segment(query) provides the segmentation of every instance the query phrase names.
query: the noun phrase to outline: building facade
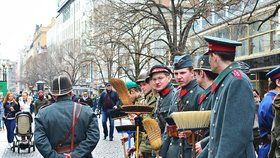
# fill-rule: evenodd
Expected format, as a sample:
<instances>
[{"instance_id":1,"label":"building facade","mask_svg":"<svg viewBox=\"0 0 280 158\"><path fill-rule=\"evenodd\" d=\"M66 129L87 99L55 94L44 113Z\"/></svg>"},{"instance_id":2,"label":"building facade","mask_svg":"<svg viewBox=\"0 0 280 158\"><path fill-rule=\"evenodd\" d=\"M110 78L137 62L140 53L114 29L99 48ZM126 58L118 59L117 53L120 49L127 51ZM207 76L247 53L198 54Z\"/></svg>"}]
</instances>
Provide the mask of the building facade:
<instances>
[{"instance_id":1,"label":"building facade","mask_svg":"<svg viewBox=\"0 0 280 158\"><path fill-rule=\"evenodd\" d=\"M262 24L259 22L248 23L250 22L264 19L273 13L275 9L275 4L279 3L274 0L266 1L260 0L258 4L257 9L251 15L249 10L251 6L246 6L249 8L247 13L243 14L241 11L244 7L245 4L240 3L240 4L225 9L220 11L220 15L224 15L222 17L213 14L208 16L207 19L199 19L194 25L195 33L193 32L191 37L187 43L194 48L198 47L205 44L201 37L208 35L236 40L242 42L242 46L237 48L236 57L235 61L243 61L250 65L250 70L251 72L250 77L252 84L253 88L256 88L260 92L262 96L268 91L268 80L265 76L267 72L280 65L280 54L279 13ZM203 48L198 51L197 55L204 53L206 50L204 46ZM243 19L247 19L250 16L252 16L249 21L243 22L240 17ZM209 20L213 24L211 25L209 24ZM253 5L254 3L250 4Z\"/></svg>"}]
</instances>

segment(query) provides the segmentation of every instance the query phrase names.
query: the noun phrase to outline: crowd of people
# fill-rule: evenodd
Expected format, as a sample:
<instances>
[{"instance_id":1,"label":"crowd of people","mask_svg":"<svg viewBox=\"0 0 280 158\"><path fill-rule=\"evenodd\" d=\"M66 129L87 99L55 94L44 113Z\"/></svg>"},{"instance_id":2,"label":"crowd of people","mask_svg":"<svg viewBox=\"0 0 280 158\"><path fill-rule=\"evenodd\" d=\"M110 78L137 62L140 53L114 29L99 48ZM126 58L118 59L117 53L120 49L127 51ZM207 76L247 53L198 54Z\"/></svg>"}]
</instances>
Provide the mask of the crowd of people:
<instances>
[{"instance_id":1,"label":"crowd of people","mask_svg":"<svg viewBox=\"0 0 280 158\"><path fill-rule=\"evenodd\" d=\"M240 42L214 37L205 37L209 50L195 62L190 55L175 56L172 69L164 65L155 65L150 69L142 72L136 81L126 81L126 87L129 91L131 102L135 105L145 105L153 108L152 113L143 115L141 117L131 114L127 116L132 124L142 125L142 121L149 118L156 120L160 129L162 141L160 151L155 151L151 145L148 135L145 131L141 131L138 154L135 151L135 146L130 147L125 153L126 157L134 155L141 158L151 158L155 157L166 158L175 158L179 157L188 158L195 156L201 158L252 158L256 157L263 158L269 158L279 157L280 153L279 147L280 131L279 121L280 99L280 66L266 74L269 81L269 90L262 98L257 90L252 88L249 77L250 71L248 64L241 62L235 62L236 47L241 45ZM79 97L74 95L71 81L66 76L59 76L53 80L49 94L45 95L43 90L39 90L35 100L24 90L18 97L9 92L2 100L0 95L1 119L0 130L4 130L3 122L7 131L7 138L10 146L14 139L15 119L17 113L21 111L35 114L35 127L34 138L36 146L43 157L92 157L91 153L98 143L100 136L96 114L101 116L103 131L103 139L114 140L114 120L111 115L113 111L122 107L122 102L118 94L109 82L104 83L105 89L99 96L92 99L86 90ZM178 130L177 125L169 121L173 113L184 111L211 111L209 128L197 131L189 130ZM125 137L121 138L122 144L129 140ZM176 83L171 80L173 75ZM109 120L109 129L107 124Z\"/></svg>"}]
</instances>

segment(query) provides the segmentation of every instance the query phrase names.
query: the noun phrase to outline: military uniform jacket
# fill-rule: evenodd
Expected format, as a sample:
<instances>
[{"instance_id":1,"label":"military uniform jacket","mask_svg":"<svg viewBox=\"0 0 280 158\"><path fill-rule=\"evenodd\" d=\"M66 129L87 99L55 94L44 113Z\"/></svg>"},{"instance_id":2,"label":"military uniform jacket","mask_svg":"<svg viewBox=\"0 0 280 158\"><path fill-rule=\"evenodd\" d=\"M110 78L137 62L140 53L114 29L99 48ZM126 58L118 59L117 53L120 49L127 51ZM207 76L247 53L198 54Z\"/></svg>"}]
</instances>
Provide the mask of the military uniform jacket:
<instances>
[{"instance_id":1,"label":"military uniform jacket","mask_svg":"<svg viewBox=\"0 0 280 158\"><path fill-rule=\"evenodd\" d=\"M166 88L159 92L160 95L157 100L156 113L156 117L159 123L159 125L163 134L164 130L166 123L165 119L168 115L169 109L172 102L172 99L176 91L176 90L172 84L170 83L169 83Z\"/></svg>"},{"instance_id":2,"label":"military uniform jacket","mask_svg":"<svg viewBox=\"0 0 280 158\"><path fill-rule=\"evenodd\" d=\"M62 98L58 98L57 102L51 105L41 109L35 118L35 127L34 138L36 146L43 157L50 158L64 158L63 154L58 154L55 150L59 143L64 139L65 135L69 132L72 121L72 113L74 104L67 96ZM81 112L77 123L75 127L75 144L78 145L72 153L71 156L73 158L86 158L91 157L91 152L96 146L98 142L100 137L98 124L97 119L91 108L88 106L82 106ZM63 145L63 146L70 145L70 137Z\"/></svg>"},{"instance_id":3,"label":"military uniform jacket","mask_svg":"<svg viewBox=\"0 0 280 158\"><path fill-rule=\"evenodd\" d=\"M142 132L140 142L141 140L139 148L141 152L151 153L152 151L148 137L148 135L144 132ZM151 107L155 108L156 106L156 97L151 90L145 97L144 104ZM143 115L143 119L151 117L153 117L155 110L153 110L152 114Z\"/></svg>"},{"instance_id":4,"label":"military uniform jacket","mask_svg":"<svg viewBox=\"0 0 280 158\"><path fill-rule=\"evenodd\" d=\"M240 69L239 71L239 66L235 62L230 65L222 72L218 76L213 83L211 87L211 110L212 108L210 123L210 133L208 149L208 158L255 158L255 153L253 145L253 131L254 115L255 107L251 84L250 85L249 79Z\"/></svg>"},{"instance_id":5,"label":"military uniform jacket","mask_svg":"<svg viewBox=\"0 0 280 158\"><path fill-rule=\"evenodd\" d=\"M198 101L199 97L203 91L204 90L200 87L199 87L196 81L197 80L192 80L188 85L178 90L172 99L171 106L168 115L169 117L173 112L186 111L195 111L199 110L199 106ZM181 139L168 137L167 131L166 130L163 136L163 144L160 153L161 156L165 158L175 158L180 157L180 146L179 146ZM191 146L186 142L188 141L184 141L184 158L191 158Z\"/></svg>"},{"instance_id":6,"label":"military uniform jacket","mask_svg":"<svg viewBox=\"0 0 280 158\"><path fill-rule=\"evenodd\" d=\"M209 110L211 110L211 95L210 90L211 86L210 86L205 90L204 91L201 95L200 94L199 101L200 111ZM205 131L204 129L204 133L203 137L204 137L200 142L202 149L206 148L206 146L209 142L209 129L208 127ZM208 157L208 151L205 150L197 157L201 158L201 156Z\"/></svg>"}]
</instances>

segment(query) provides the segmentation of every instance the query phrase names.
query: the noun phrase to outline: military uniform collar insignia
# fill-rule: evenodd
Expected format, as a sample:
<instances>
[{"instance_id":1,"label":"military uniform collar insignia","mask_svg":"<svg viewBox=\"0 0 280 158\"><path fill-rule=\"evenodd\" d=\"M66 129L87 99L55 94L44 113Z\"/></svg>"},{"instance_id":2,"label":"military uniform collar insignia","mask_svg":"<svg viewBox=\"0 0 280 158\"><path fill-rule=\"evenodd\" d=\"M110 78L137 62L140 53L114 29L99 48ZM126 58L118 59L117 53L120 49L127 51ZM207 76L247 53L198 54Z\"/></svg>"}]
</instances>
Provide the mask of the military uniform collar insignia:
<instances>
[{"instance_id":1,"label":"military uniform collar insignia","mask_svg":"<svg viewBox=\"0 0 280 158\"><path fill-rule=\"evenodd\" d=\"M210 91L212 95L215 91L217 87L217 86L216 82L213 82L212 86L211 84L211 88Z\"/></svg>"},{"instance_id":2,"label":"military uniform collar insignia","mask_svg":"<svg viewBox=\"0 0 280 158\"><path fill-rule=\"evenodd\" d=\"M200 95L198 103L200 105L203 103L206 98L206 95L204 93Z\"/></svg>"},{"instance_id":3,"label":"military uniform collar insignia","mask_svg":"<svg viewBox=\"0 0 280 158\"><path fill-rule=\"evenodd\" d=\"M159 96L164 97L170 93L171 89L168 87L167 87L158 93L161 95Z\"/></svg>"},{"instance_id":4,"label":"military uniform collar insignia","mask_svg":"<svg viewBox=\"0 0 280 158\"><path fill-rule=\"evenodd\" d=\"M180 98L181 98L187 94L188 92L188 90L184 88L185 89L181 89L180 94Z\"/></svg>"}]
</instances>

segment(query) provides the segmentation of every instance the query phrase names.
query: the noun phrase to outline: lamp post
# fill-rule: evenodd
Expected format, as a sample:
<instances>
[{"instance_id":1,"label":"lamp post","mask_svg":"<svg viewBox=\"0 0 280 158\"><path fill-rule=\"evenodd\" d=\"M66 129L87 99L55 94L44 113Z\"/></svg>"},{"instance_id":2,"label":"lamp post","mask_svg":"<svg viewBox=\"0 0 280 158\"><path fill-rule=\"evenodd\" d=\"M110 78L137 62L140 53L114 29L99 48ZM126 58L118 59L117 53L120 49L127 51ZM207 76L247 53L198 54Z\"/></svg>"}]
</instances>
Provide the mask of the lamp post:
<instances>
[{"instance_id":1,"label":"lamp post","mask_svg":"<svg viewBox=\"0 0 280 158\"><path fill-rule=\"evenodd\" d=\"M37 81L36 83L37 87L37 91L41 90L44 91L44 86L45 82L43 81Z\"/></svg>"},{"instance_id":2,"label":"lamp post","mask_svg":"<svg viewBox=\"0 0 280 158\"><path fill-rule=\"evenodd\" d=\"M7 68L5 64L2 64L3 70L2 74L3 72L3 81L7 81L7 70L6 72Z\"/></svg>"}]
</instances>

